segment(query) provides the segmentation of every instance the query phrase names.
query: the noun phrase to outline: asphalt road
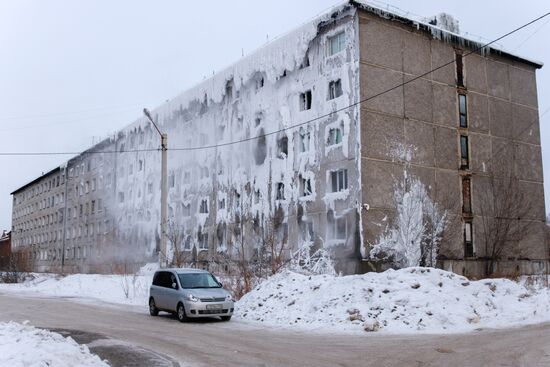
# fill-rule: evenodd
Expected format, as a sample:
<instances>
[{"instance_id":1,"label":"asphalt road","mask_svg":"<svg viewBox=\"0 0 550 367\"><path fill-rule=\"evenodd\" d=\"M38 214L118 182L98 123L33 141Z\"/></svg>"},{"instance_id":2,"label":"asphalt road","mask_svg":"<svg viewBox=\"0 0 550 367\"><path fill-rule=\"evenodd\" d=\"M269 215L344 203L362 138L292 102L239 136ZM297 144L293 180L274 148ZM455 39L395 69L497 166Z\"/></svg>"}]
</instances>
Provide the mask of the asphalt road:
<instances>
[{"instance_id":1,"label":"asphalt road","mask_svg":"<svg viewBox=\"0 0 550 367\"><path fill-rule=\"evenodd\" d=\"M178 363L182 366L298 366L302 367L339 366L469 366L550 366L550 323L505 330L483 330L468 334L404 336L368 334L358 336L321 334L275 330L257 327L234 320L227 322L209 320L182 324L170 316L150 317L145 309L85 304L67 299L21 297L0 293L0 321L29 321L37 327L60 330L67 335L73 335L77 341L89 345L104 358L108 357L113 366L174 366ZM105 348L115 348L105 354Z\"/></svg>"}]
</instances>

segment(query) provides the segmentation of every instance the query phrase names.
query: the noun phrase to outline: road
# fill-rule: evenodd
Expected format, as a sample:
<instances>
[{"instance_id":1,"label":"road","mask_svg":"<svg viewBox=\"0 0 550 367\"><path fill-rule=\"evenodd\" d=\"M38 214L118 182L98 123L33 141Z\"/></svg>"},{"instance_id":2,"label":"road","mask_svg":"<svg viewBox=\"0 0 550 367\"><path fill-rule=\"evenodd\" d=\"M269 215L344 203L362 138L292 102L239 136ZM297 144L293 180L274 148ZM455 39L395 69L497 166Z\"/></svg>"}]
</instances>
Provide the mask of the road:
<instances>
[{"instance_id":1,"label":"road","mask_svg":"<svg viewBox=\"0 0 550 367\"><path fill-rule=\"evenodd\" d=\"M182 324L170 316L150 317L144 309L86 304L68 299L23 297L0 293L0 321L29 321L37 327L60 330L70 330L65 334L101 335L95 338L82 337L77 341L94 345L99 338L101 347L110 344L128 346L144 353L144 357L133 358L142 362L120 363L112 365L157 365L146 361L147 353L154 351L165 362L171 358L182 366L298 366L302 367L339 366L470 366L550 366L550 323L505 330L483 330L468 334L442 335L399 336L378 334L352 335L336 335L278 330L257 327L235 320L229 322L203 321ZM161 360L158 365L166 365Z\"/></svg>"}]
</instances>

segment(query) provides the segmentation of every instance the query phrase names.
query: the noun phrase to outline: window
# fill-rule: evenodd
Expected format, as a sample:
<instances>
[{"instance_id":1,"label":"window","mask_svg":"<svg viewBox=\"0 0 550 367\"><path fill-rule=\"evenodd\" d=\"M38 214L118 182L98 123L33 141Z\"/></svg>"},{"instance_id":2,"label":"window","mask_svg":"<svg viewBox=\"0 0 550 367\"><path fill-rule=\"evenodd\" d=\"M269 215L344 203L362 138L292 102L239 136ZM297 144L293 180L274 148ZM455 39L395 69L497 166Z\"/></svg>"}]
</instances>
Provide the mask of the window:
<instances>
[{"instance_id":1,"label":"window","mask_svg":"<svg viewBox=\"0 0 550 367\"><path fill-rule=\"evenodd\" d=\"M281 158L286 158L288 155L288 138L285 136L284 136L280 138L277 143L278 149L278 157Z\"/></svg>"},{"instance_id":2,"label":"window","mask_svg":"<svg viewBox=\"0 0 550 367\"><path fill-rule=\"evenodd\" d=\"M345 32L341 32L329 38L328 39L328 55L331 56L336 54L340 52L345 49Z\"/></svg>"},{"instance_id":3,"label":"window","mask_svg":"<svg viewBox=\"0 0 550 367\"><path fill-rule=\"evenodd\" d=\"M300 130L300 151L302 152L306 152L310 150L310 143L311 135L309 131Z\"/></svg>"},{"instance_id":4,"label":"window","mask_svg":"<svg viewBox=\"0 0 550 367\"><path fill-rule=\"evenodd\" d=\"M124 201L124 192L119 192L118 195L118 199L119 203L123 203Z\"/></svg>"},{"instance_id":5,"label":"window","mask_svg":"<svg viewBox=\"0 0 550 367\"><path fill-rule=\"evenodd\" d=\"M91 183L91 187L92 191L95 191L96 189L96 179L94 178Z\"/></svg>"},{"instance_id":6,"label":"window","mask_svg":"<svg viewBox=\"0 0 550 367\"><path fill-rule=\"evenodd\" d=\"M185 217L189 217L191 215L190 204L186 205L183 205L183 216Z\"/></svg>"},{"instance_id":7,"label":"window","mask_svg":"<svg viewBox=\"0 0 550 367\"><path fill-rule=\"evenodd\" d=\"M255 80L255 84L256 90L263 88L264 84L264 80L263 76L258 76Z\"/></svg>"},{"instance_id":8,"label":"window","mask_svg":"<svg viewBox=\"0 0 550 367\"><path fill-rule=\"evenodd\" d=\"M312 242L314 241L314 237L313 222L311 221L304 221L302 224L302 230L301 232L302 240L306 242Z\"/></svg>"},{"instance_id":9,"label":"window","mask_svg":"<svg viewBox=\"0 0 550 367\"><path fill-rule=\"evenodd\" d=\"M337 192L345 190L348 188L347 170L346 169L342 169L340 170L331 172L331 180L332 192Z\"/></svg>"},{"instance_id":10,"label":"window","mask_svg":"<svg viewBox=\"0 0 550 367\"><path fill-rule=\"evenodd\" d=\"M148 183L148 194L152 194L153 190L153 183Z\"/></svg>"},{"instance_id":11,"label":"window","mask_svg":"<svg viewBox=\"0 0 550 367\"><path fill-rule=\"evenodd\" d=\"M474 257L475 253L473 244L472 227L472 223L468 221L464 223L464 239L465 257Z\"/></svg>"},{"instance_id":12,"label":"window","mask_svg":"<svg viewBox=\"0 0 550 367\"><path fill-rule=\"evenodd\" d=\"M335 81L331 81L329 84L329 92L328 99L331 100L340 97L343 93L342 88L341 79L339 79Z\"/></svg>"},{"instance_id":13,"label":"window","mask_svg":"<svg viewBox=\"0 0 550 367\"><path fill-rule=\"evenodd\" d=\"M220 200L219 199L218 208L221 209L225 209L225 198L224 198Z\"/></svg>"},{"instance_id":14,"label":"window","mask_svg":"<svg viewBox=\"0 0 550 367\"><path fill-rule=\"evenodd\" d=\"M206 199L202 200L201 202L199 210L199 213L204 213L202 214L208 213L208 203Z\"/></svg>"},{"instance_id":15,"label":"window","mask_svg":"<svg viewBox=\"0 0 550 367\"><path fill-rule=\"evenodd\" d=\"M303 93L300 93L300 111L309 110L311 109L312 99L312 94L311 90L309 90Z\"/></svg>"},{"instance_id":16,"label":"window","mask_svg":"<svg viewBox=\"0 0 550 367\"><path fill-rule=\"evenodd\" d=\"M199 250L208 250L208 234L205 234L199 233Z\"/></svg>"},{"instance_id":17,"label":"window","mask_svg":"<svg viewBox=\"0 0 550 367\"><path fill-rule=\"evenodd\" d=\"M462 54L458 53L456 53L456 66L457 86L462 87L464 87L464 82L463 63L463 58Z\"/></svg>"},{"instance_id":18,"label":"window","mask_svg":"<svg viewBox=\"0 0 550 367\"><path fill-rule=\"evenodd\" d=\"M468 169L469 167L469 152L468 137L466 136L460 136L460 141L461 161L461 169Z\"/></svg>"},{"instance_id":19,"label":"window","mask_svg":"<svg viewBox=\"0 0 550 367\"><path fill-rule=\"evenodd\" d=\"M327 145L334 145L342 143L342 128L330 128L328 134L327 141Z\"/></svg>"},{"instance_id":20,"label":"window","mask_svg":"<svg viewBox=\"0 0 550 367\"><path fill-rule=\"evenodd\" d=\"M466 95L462 94L458 94L459 100L459 119L460 127L464 128L468 128L467 113L467 102Z\"/></svg>"},{"instance_id":21,"label":"window","mask_svg":"<svg viewBox=\"0 0 550 367\"><path fill-rule=\"evenodd\" d=\"M307 196L312 194L311 180L309 179L302 179L302 196Z\"/></svg>"},{"instance_id":22,"label":"window","mask_svg":"<svg viewBox=\"0 0 550 367\"><path fill-rule=\"evenodd\" d=\"M276 200L285 200L284 189L284 183L280 182L278 184L277 182L276 196Z\"/></svg>"},{"instance_id":23,"label":"window","mask_svg":"<svg viewBox=\"0 0 550 367\"><path fill-rule=\"evenodd\" d=\"M300 69L303 69L309 67L310 65L309 53L307 51L306 54L301 64L300 65Z\"/></svg>"},{"instance_id":24,"label":"window","mask_svg":"<svg viewBox=\"0 0 550 367\"><path fill-rule=\"evenodd\" d=\"M184 243L184 248L183 246L184 251L190 251L192 247L191 246L191 237L187 237Z\"/></svg>"},{"instance_id":25,"label":"window","mask_svg":"<svg viewBox=\"0 0 550 367\"><path fill-rule=\"evenodd\" d=\"M138 167L138 171L142 171L143 170L143 166L144 166L143 160L139 160Z\"/></svg>"},{"instance_id":26,"label":"window","mask_svg":"<svg viewBox=\"0 0 550 367\"><path fill-rule=\"evenodd\" d=\"M462 187L463 201L463 205L462 209L463 213L471 213L471 183L470 178L466 177L462 179Z\"/></svg>"},{"instance_id":27,"label":"window","mask_svg":"<svg viewBox=\"0 0 550 367\"><path fill-rule=\"evenodd\" d=\"M174 188L175 184L175 175L174 173L170 173L169 180L169 186L170 188Z\"/></svg>"},{"instance_id":28,"label":"window","mask_svg":"<svg viewBox=\"0 0 550 367\"><path fill-rule=\"evenodd\" d=\"M328 232L328 239L333 240L346 240L347 236L347 223L345 217L334 217L331 211L327 216Z\"/></svg>"}]
</instances>

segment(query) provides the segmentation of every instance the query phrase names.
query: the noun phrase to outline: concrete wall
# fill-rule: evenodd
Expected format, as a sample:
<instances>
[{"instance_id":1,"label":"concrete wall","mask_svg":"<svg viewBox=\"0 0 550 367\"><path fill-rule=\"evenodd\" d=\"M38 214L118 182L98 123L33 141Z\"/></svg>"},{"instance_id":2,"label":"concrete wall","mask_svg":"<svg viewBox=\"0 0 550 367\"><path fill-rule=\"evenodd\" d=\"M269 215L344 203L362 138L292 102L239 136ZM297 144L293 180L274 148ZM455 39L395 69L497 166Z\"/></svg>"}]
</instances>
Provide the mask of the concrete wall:
<instances>
[{"instance_id":1,"label":"concrete wall","mask_svg":"<svg viewBox=\"0 0 550 367\"><path fill-rule=\"evenodd\" d=\"M477 275L486 254L486 239L482 232L495 214L492 210L495 199L495 181L509 180L514 189L523 193L515 197L529 202L528 209L522 212L520 225L529 227L521 238L513 238L500 257L509 261L524 259L542 260L548 258L548 248L544 235L544 203L542 169L535 74L535 67L495 55L483 56L474 53L464 58L465 85L463 89L457 86L455 62L361 105L361 167L363 203L369 205L370 209L362 213L365 252L369 250L396 214L392 201L395 181L401 178L406 164L409 172L424 183L431 198L447 209L450 222L441 245L439 256L447 267L457 263L452 270ZM426 32L360 11L359 16L361 99L367 98L425 73L454 59L456 50L462 51L458 46L435 39ZM475 257L464 263L463 218L473 217ZM461 177L471 177L472 215L463 216ZM469 136L470 169L460 169L460 135ZM458 92L467 94L468 128L459 128ZM412 153L409 163L399 159L393 150L395 146L410 147ZM523 260L520 268L526 273L537 272Z\"/></svg>"}]
</instances>

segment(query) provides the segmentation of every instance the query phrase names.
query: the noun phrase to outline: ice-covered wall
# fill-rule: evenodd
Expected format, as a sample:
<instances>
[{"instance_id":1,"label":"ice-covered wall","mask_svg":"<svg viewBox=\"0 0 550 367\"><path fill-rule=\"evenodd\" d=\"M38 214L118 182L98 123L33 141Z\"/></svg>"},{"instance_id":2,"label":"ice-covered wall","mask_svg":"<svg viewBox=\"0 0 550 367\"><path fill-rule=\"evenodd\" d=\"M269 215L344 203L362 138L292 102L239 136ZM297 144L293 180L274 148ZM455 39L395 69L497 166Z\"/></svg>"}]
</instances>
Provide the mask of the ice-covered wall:
<instances>
[{"instance_id":1,"label":"ice-covered wall","mask_svg":"<svg viewBox=\"0 0 550 367\"><path fill-rule=\"evenodd\" d=\"M243 242L247 258L253 256L272 231L277 242L285 245L285 254L296 248L304 241L314 240L319 246L335 248L351 253L357 245L356 226L360 187L358 174L357 107L345 108L358 100L358 56L355 8L343 5L275 41L216 75L154 110L152 114L168 137L168 215L173 228L185 233L181 245L196 260L215 261L220 256L236 256ZM153 256L158 248L160 205L160 165L159 136L143 118L123 130L103 148L118 151L93 175L105 177L105 206L116 242L120 246ZM342 39L342 49L331 56L330 43L339 34ZM346 178L341 174L335 193L332 186L333 172L346 169Z\"/></svg>"}]
</instances>

